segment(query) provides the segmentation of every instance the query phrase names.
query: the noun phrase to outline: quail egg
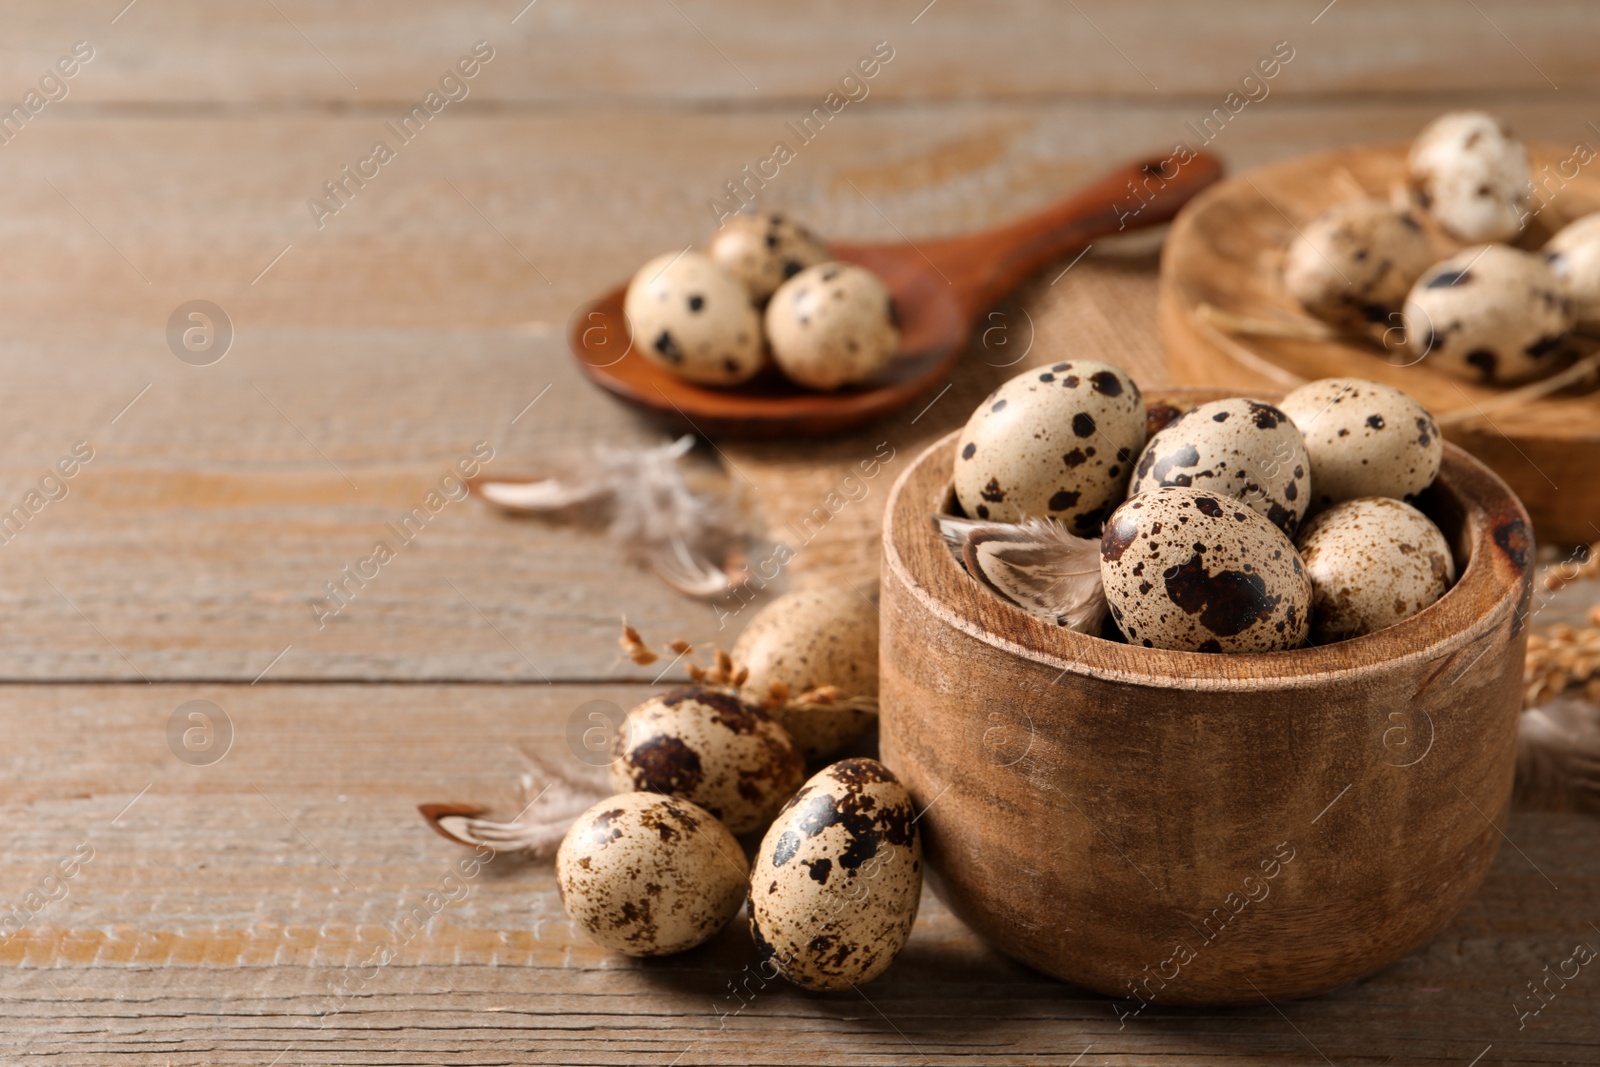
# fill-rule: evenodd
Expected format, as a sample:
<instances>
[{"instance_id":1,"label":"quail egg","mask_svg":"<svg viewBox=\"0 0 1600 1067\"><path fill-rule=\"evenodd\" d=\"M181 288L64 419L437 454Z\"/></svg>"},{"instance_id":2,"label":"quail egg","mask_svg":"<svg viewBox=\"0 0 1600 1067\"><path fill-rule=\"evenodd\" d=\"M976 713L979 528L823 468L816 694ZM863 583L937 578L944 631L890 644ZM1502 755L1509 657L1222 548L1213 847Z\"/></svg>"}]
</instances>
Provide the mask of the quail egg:
<instances>
[{"instance_id":1,"label":"quail egg","mask_svg":"<svg viewBox=\"0 0 1600 1067\"><path fill-rule=\"evenodd\" d=\"M619 791L649 791L685 798L707 809L738 835L764 826L804 778L804 762L787 732L764 712L727 692L709 688L686 688L651 698L629 712L618 734L610 770L611 785Z\"/></svg>"},{"instance_id":2,"label":"quail egg","mask_svg":"<svg viewBox=\"0 0 1600 1067\"><path fill-rule=\"evenodd\" d=\"M681 378L704 385L734 385L750 379L764 363L760 319L744 286L702 253L687 251L664 254L649 261L635 274L628 287L623 306L636 352Z\"/></svg>"},{"instance_id":3,"label":"quail egg","mask_svg":"<svg viewBox=\"0 0 1600 1067\"><path fill-rule=\"evenodd\" d=\"M1409 180L1419 203L1448 231L1465 242L1507 241L1519 232L1527 214L1530 183L1528 156L1524 147L1505 122L1484 112L1450 112L1436 119L1414 140L1408 160Z\"/></svg>"},{"instance_id":4,"label":"quail egg","mask_svg":"<svg viewBox=\"0 0 1600 1067\"><path fill-rule=\"evenodd\" d=\"M748 701L759 704L766 699L774 683L781 683L795 702L808 690L832 686L840 692L836 707L816 703L780 707L772 712L807 760L825 758L863 737L877 721L879 626L878 606L850 585L796 591L778 597L760 611L738 639L731 654L735 663L749 671L742 692Z\"/></svg>"},{"instance_id":5,"label":"quail egg","mask_svg":"<svg viewBox=\"0 0 1600 1067\"><path fill-rule=\"evenodd\" d=\"M1028 370L1004 383L976 409L958 438L953 480L958 500L968 517L1012 523L1025 518L1054 518L1079 537L1097 537L1106 518L1125 495L1132 468L1146 437L1146 411L1138 388L1123 370L1108 363L1076 359Z\"/></svg>"},{"instance_id":6,"label":"quail egg","mask_svg":"<svg viewBox=\"0 0 1600 1067\"><path fill-rule=\"evenodd\" d=\"M1388 497L1363 497L1342 501L1311 519L1299 540L1299 550L1312 583L1312 639L1320 643L1340 640L1380 630L1415 614L1438 600L1455 580L1455 566L1450 550L1440 530L1421 512L1407 503Z\"/></svg>"},{"instance_id":7,"label":"quail egg","mask_svg":"<svg viewBox=\"0 0 1600 1067\"><path fill-rule=\"evenodd\" d=\"M556 881L566 914L603 947L632 956L659 956L683 951L705 942L719 931L738 913L748 886L748 866L744 852L728 829L703 808L682 799L648 793L628 793L603 800L580 815L566 833L556 855Z\"/></svg>"},{"instance_id":8,"label":"quail egg","mask_svg":"<svg viewBox=\"0 0 1600 1067\"><path fill-rule=\"evenodd\" d=\"M1287 251L1284 267L1285 287L1310 313L1320 319L1350 328L1388 321L1388 315L1399 310L1412 284L1435 261L1431 246L1419 222L1409 213L1374 198L1337 203L1307 224Z\"/></svg>"},{"instance_id":9,"label":"quail egg","mask_svg":"<svg viewBox=\"0 0 1600 1067\"><path fill-rule=\"evenodd\" d=\"M885 971L907 941L919 906L922 881L921 845L911 798L890 770L873 759L846 759L813 776L783 810L764 836L753 864L749 884L751 931L759 954L789 981L811 990L842 990L868 982Z\"/></svg>"},{"instance_id":10,"label":"quail egg","mask_svg":"<svg viewBox=\"0 0 1600 1067\"><path fill-rule=\"evenodd\" d=\"M1494 384L1513 383L1543 376L1556 369L1572 322L1571 304L1563 284L1540 257L1501 244L1466 249L1434 266L1418 280L1408 297L1403 314L1408 345L1432 366L1455 375Z\"/></svg>"},{"instance_id":11,"label":"quail egg","mask_svg":"<svg viewBox=\"0 0 1600 1067\"><path fill-rule=\"evenodd\" d=\"M1130 498L1111 515L1101 542L1101 575L1112 617L1130 643L1157 648L1204 652L1265 652L1291 649L1303 644L1309 628L1310 580L1292 542L1271 522L1236 498L1181 486L1165 486Z\"/></svg>"},{"instance_id":12,"label":"quail egg","mask_svg":"<svg viewBox=\"0 0 1600 1067\"><path fill-rule=\"evenodd\" d=\"M827 262L802 270L774 292L765 312L766 330L774 361L790 380L812 389L829 390L868 379L886 366L899 346L898 313L887 287L874 273L853 264Z\"/></svg>"},{"instance_id":13,"label":"quail egg","mask_svg":"<svg viewBox=\"0 0 1600 1067\"><path fill-rule=\"evenodd\" d=\"M1574 316L1578 324L1590 330L1600 329L1600 211L1583 217L1567 225L1547 242L1542 253L1555 274L1565 283L1573 305Z\"/></svg>"},{"instance_id":14,"label":"quail egg","mask_svg":"<svg viewBox=\"0 0 1600 1067\"><path fill-rule=\"evenodd\" d=\"M1310 502L1311 466L1300 431L1282 410L1266 402L1245 398L1232 398L1204 404L1179 417L1151 438L1138 462L1129 494L1130 498L1163 486L1186 486L1243 500L1292 538Z\"/></svg>"},{"instance_id":15,"label":"quail egg","mask_svg":"<svg viewBox=\"0 0 1600 1067\"><path fill-rule=\"evenodd\" d=\"M735 215L726 219L706 243L706 254L743 284L757 305L764 303L781 284L806 268L831 259L829 251L823 242L801 225L777 213L760 215Z\"/></svg>"},{"instance_id":16,"label":"quail egg","mask_svg":"<svg viewBox=\"0 0 1600 1067\"><path fill-rule=\"evenodd\" d=\"M1442 467L1443 441L1432 415L1410 396L1390 386L1354 378L1331 378L1310 382L1289 393L1278 405L1300 428L1309 455L1313 496L1318 507L1354 497L1377 496L1411 499L1432 484Z\"/></svg>"}]
</instances>

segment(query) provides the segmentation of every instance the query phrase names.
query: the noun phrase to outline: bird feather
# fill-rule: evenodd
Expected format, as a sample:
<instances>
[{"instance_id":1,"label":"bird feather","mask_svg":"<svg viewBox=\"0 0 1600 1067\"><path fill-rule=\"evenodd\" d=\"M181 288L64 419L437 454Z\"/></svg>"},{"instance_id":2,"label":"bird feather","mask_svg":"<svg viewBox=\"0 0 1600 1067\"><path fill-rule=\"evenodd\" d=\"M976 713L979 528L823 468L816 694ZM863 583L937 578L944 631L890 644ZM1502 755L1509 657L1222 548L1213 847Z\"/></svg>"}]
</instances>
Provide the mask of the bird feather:
<instances>
[{"instance_id":1,"label":"bird feather","mask_svg":"<svg viewBox=\"0 0 1600 1067\"><path fill-rule=\"evenodd\" d=\"M579 485L557 478L547 478L532 480L497 480L483 479L472 486L486 501L512 513L539 514L562 510L589 502L609 492L609 487L599 482Z\"/></svg>"},{"instance_id":2,"label":"bird feather","mask_svg":"<svg viewBox=\"0 0 1600 1067\"><path fill-rule=\"evenodd\" d=\"M1062 525L1050 519L1027 519L1020 523L989 523L936 515L932 523L971 575L998 596L1033 614L1051 618L1067 628L1084 633L1098 633L1107 610L1100 569L1100 541L1070 535Z\"/></svg>"},{"instance_id":3,"label":"bird feather","mask_svg":"<svg viewBox=\"0 0 1600 1067\"><path fill-rule=\"evenodd\" d=\"M530 767L519 778L520 809L507 819L488 818L488 808L473 804L443 803L419 805L419 811L434 830L454 842L471 847L486 847L499 852L523 852L535 859L552 859L566 832L578 815L610 793L609 787L594 774L580 774L524 745L521 750Z\"/></svg>"},{"instance_id":4,"label":"bird feather","mask_svg":"<svg viewBox=\"0 0 1600 1067\"><path fill-rule=\"evenodd\" d=\"M1575 811L1600 814L1600 706L1576 696L1563 696L1524 711L1519 722L1515 798L1519 808L1534 810Z\"/></svg>"},{"instance_id":5,"label":"bird feather","mask_svg":"<svg viewBox=\"0 0 1600 1067\"><path fill-rule=\"evenodd\" d=\"M579 511L603 512L608 533L633 563L648 567L672 588L688 596L710 599L729 594L744 576L735 562L748 558L751 539L725 477L717 478L714 487L692 481L681 460L691 451L695 438L688 435L653 447L605 447L561 461L559 473L539 479L475 479L471 489L490 503L511 513L570 519Z\"/></svg>"}]
</instances>

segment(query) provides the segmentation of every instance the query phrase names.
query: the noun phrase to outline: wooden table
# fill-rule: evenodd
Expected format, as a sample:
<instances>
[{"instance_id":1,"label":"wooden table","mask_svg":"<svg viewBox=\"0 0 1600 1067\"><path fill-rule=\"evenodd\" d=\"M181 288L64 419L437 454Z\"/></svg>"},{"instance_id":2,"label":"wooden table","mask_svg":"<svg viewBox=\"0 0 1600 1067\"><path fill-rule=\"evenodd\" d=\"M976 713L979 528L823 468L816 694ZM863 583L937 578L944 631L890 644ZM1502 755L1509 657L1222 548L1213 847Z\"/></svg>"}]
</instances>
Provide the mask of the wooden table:
<instances>
[{"instance_id":1,"label":"wooden table","mask_svg":"<svg viewBox=\"0 0 1600 1067\"><path fill-rule=\"evenodd\" d=\"M1600 948L1600 822L1570 815L1519 814L1487 887L1445 933L1369 982L1317 1000L1224 1011L1150 1010L1121 1027L1109 1002L1040 978L984 949L929 893L908 949L888 976L857 994L813 996L756 979L742 921L700 951L648 963L607 956L567 925L546 868L503 855L465 883L450 879L460 852L421 825L418 801L509 801L523 746L564 757L569 718L587 701L637 702L655 677L616 656L619 614L653 635L730 642L737 628L624 565L596 532L506 520L469 501L450 501L335 615L311 606L483 441L494 473L536 470L572 447L653 440L658 434L581 381L563 350L570 309L654 253L700 239L724 190L882 40L894 57L758 196L834 235L911 239L993 223L1046 202L1110 162L1186 139L1249 71L1285 40L1294 57L1211 144L1237 168L1329 144L1406 137L1447 106L1493 105L1529 136L1560 142L1600 138L1592 8L1580 2L1165 4L926 1L769 7L719 2L201 3L196 0L102 0L0 7L0 99L20 102L80 40L93 49L0 147L1 512L24 507L0 540L0 712L4 722L0 1046L13 1064L789 1063L1104 1064L1593 1063L1600 1058L1600 973L1587 966L1536 1015L1518 1016L1528 988L1584 943ZM724 461L772 530L814 506L849 465L885 441L905 460L1015 368L1077 352L1113 358L1150 383L1163 378L1153 322L1155 244L1133 238L1046 273L996 312L945 393L877 428L825 443L725 447ZM885 483L843 511L797 556L792 583L871 575ZM494 53L408 144L388 132L481 40ZM232 345L176 358L168 319L195 299L224 310ZM178 759L192 701L209 701L219 760ZM323 190L382 139L396 151L336 203ZM93 457L62 482L51 466L75 449Z\"/></svg>"}]
</instances>

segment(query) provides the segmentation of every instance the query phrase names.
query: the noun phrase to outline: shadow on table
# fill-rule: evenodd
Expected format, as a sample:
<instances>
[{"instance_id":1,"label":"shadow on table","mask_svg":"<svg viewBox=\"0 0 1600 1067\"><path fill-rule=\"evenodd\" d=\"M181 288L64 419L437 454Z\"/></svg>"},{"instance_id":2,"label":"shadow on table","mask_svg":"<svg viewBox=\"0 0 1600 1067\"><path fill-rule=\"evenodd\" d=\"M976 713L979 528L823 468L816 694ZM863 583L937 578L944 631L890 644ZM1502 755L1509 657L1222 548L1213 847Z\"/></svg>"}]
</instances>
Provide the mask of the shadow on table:
<instances>
[{"instance_id":1,"label":"shadow on table","mask_svg":"<svg viewBox=\"0 0 1600 1067\"><path fill-rule=\"evenodd\" d=\"M825 994L806 993L761 969L743 916L704 947L671 959L642 961L638 974L731 1041L770 1032L772 1025L890 1048L905 1043L906 1062L944 1061L984 1053L1007 1057L1060 1055L1063 1065L1087 1048L1086 1064L1121 1055L1140 1062L1240 1064L1466 1064L1592 1062L1600 1039L1600 972L1587 965L1565 983L1551 981L1537 1015L1526 983L1540 983L1581 944L1600 948L1594 903L1600 896L1600 820L1575 815L1517 814L1506 828L1509 840L1481 891L1448 928L1420 949L1369 978L1320 997L1232 1008L1182 1008L1151 1004L1136 1016L1121 1019L1113 1001L1035 972L989 949L929 895L912 939L888 973L857 990Z\"/></svg>"}]
</instances>

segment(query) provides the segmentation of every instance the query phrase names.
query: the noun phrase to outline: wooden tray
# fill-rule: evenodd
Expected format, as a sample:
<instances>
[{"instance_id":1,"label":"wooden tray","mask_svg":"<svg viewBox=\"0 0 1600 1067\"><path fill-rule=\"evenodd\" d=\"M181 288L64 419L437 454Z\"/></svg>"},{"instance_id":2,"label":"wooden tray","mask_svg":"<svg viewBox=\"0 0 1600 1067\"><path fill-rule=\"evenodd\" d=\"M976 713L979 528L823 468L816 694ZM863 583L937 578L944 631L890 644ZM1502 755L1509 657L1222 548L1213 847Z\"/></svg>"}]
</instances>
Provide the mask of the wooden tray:
<instances>
[{"instance_id":1,"label":"wooden tray","mask_svg":"<svg viewBox=\"0 0 1600 1067\"><path fill-rule=\"evenodd\" d=\"M1469 411L1472 417L1446 427L1445 436L1483 460L1523 498L1540 538L1571 543L1600 540L1600 391L1574 392L1480 415L1476 409L1502 392L1436 372L1425 361L1415 366L1360 343L1318 342L1227 334L1196 310L1203 304L1249 318L1281 321L1309 319L1281 285L1281 256L1298 229L1330 204L1365 193L1384 198L1403 177L1407 144L1344 149L1292 159L1219 183L1198 197L1176 220L1165 247L1161 269L1159 314L1161 335L1175 383L1285 390L1319 377L1354 376L1386 382L1408 392L1436 414ZM1534 145L1529 152L1536 176L1578 173L1553 193L1517 244L1534 249L1568 221L1600 209L1600 166L1576 167L1570 150ZM1440 241L1440 259L1460 247Z\"/></svg>"}]
</instances>

